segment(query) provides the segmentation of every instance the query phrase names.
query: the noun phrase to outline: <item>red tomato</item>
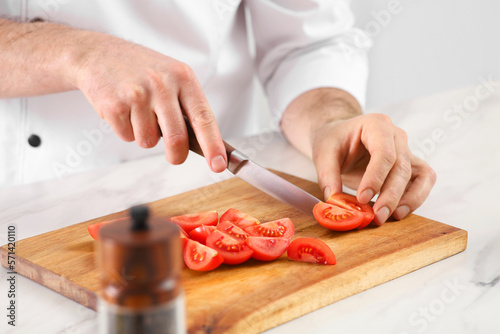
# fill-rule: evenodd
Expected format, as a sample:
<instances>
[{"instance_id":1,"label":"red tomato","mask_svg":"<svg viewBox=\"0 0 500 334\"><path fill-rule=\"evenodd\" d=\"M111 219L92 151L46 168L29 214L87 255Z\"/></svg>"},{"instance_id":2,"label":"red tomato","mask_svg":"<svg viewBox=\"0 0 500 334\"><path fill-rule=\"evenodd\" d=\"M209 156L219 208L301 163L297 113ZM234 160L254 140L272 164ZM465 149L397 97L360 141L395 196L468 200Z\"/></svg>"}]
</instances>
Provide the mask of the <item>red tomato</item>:
<instances>
[{"instance_id":1,"label":"red tomato","mask_svg":"<svg viewBox=\"0 0 500 334\"><path fill-rule=\"evenodd\" d=\"M214 226L202 225L190 231L189 235L191 239L201 243L201 244L205 245L206 243L206 239L210 233L211 233L217 228Z\"/></svg>"},{"instance_id":2,"label":"red tomato","mask_svg":"<svg viewBox=\"0 0 500 334\"><path fill-rule=\"evenodd\" d=\"M87 226L88 231L92 238L96 240L98 239L98 235L100 228L104 225L115 222L122 221L129 219L129 217L121 217L123 218L119 218L111 220L95 223Z\"/></svg>"},{"instance_id":3,"label":"red tomato","mask_svg":"<svg viewBox=\"0 0 500 334\"><path fill-rule=\"evenodd\" d=\"M191 239L187 239L186 246L183 253L184 261L188 268L199 271L209 271L215 269L223 263L223 259L221 255L215 250Z\"/></svg>"},{"instance_id":4,"label":"red tomato","mask_svg":"<svg viewBox=\"0 0 500 334\"><path fill-rule=\"evenodd\" d=\"M342 193L338 193L330 196L326 202L332 204L334 204L340 207L347 209L355 210L364 213L365 217L361 224L357 227L360 229L365 227L374 219L375 215L372 207L368 204L362 204L357 201L356 197L348 194Z\"/></svg>"},{"instance_id":5,"label":"red tomato","mask_svg":"<svg viewBox=\"0 0 500 334\"><path fill-rule=\"evenodd\" d=\"M185 245L187 244L187 240L191 239L190 238L190 236L181 228L179 228L180 233L180 237L182 249L184 249Z\"/></svg>"},{"instance_id":6,"label":"red tomato","mask_svg":"<svg viewBox=\"0 0 500 334\"><path fill-rule=\"evenodd\" d=\"M282 237L290 239L294 236L294 225L290 218L284 218L282 219L269 222L251 226L244 229L248 234L252 236L271 237Z\"/></svg>"},{"instance_id":7,"label":"red tomato","mask_svg":"<svg viewBox=\"0 0 500 334\"><path fill-rule=\"evenodd\" d=\"M171 217L168 218L170 221L178 225L182 228L188 233L192 230L201 225L209 225L213 226L217 225L218 219L218 213L215 211L208 211L204 212L201 212Z\"/></svg>"},{"instance_id":8,"label":"red tomato","mask_svg":"<svg viewBox=\"0 0 500 334\"><path fill-rule=\"evenodd\" d=\"M206 245L219 252L224 259L224 263L229 264L238 264L242 263L246 261L252 256L253 252L242 240L235 239L224 233L218 230L216 230L207 237Z\"/></svg>"},{"instance_id":9,"label":"red tomato","mask_svg":"<svg viewBox=\"0 0 500 334\"><path fill-rule=\"evenodd\" d=\"M296 261L316 263L333 265L336 264L336 259L334 254L330 247L322 241L318 239L312 238L298 238L290 243L287 251L287 255L290 260Z\"/></svg>"},{"instance_id":10,"label":"red tomato","mask_svg":"<svg viewBox=\"0 0 500 334\"><path fill-rule=\"evenodd\" d=\"M317 221L323 226L329 229L337 231L346 231L351 230L359 226L365 220L365 215L358 211L342 208L333 204L321 202L318 202L313 209L313 214Z\"/></svg>"},{"instance_id":11,"label":"red tomato","mask_svg":"<svg viewBox=\"0 0 500 334\"><path fill-rule=\"evenodd\" d=\"M290 240L289 238L281 237L269 237L249 236L245 243L254 251L252 257L258 260L265 261L271 261L276 259L283 255L287 250Z\"/></svg>"},{"instance_id":12,"label":"red tomato","mask_svg":"<svg viewBox=\"0 0 500 334\"><path fill-rule=\"evenodd\" d=\"M245 231L234 224L228 221L224 221L220 223L219 223L216 229L226 234L235 239L242 240L240 241L245 241L248 237L248 233L245 232Z\"/></svg>"},{"instance_id":13,"label":"red tomato","mask_svg":"<svg viewBox=\"0 0 500 334\"><path fill-rule=\"evenodd\" d=\"M228 221L243 229L245 229L245 228L253 225L260 224L259 220L238 210L231 208L230 208L221 216L220 221L221 222Z\"/></svg>"}]
</instances>

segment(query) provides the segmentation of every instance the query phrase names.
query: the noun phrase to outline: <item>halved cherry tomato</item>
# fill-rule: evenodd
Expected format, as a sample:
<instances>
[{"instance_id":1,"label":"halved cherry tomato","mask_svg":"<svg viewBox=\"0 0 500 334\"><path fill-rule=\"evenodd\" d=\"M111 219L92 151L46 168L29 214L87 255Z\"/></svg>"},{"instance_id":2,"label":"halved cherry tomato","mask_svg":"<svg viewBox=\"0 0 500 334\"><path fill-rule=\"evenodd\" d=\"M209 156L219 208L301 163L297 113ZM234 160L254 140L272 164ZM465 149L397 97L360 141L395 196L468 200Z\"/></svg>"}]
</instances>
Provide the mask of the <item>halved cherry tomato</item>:
<instances>
[{"instance_id":1,"label":"halved cherry tomato","mask_svg":"<svg viewBox=\"0 0 500 334\"><path fill-rule=\"evenodd\" d=\"M365 220L365 215L360 212L349 209L342 208L333 204L321 202L318 202L313 209L313 214L317 221L323 226L329 229L337 231L346 231L351 230L359 226Z\"/></svg>"},{"instance_id":2,"label":"halved cherry tomato","mask_svg":"<svg viewBox=\"0 0 500 334\"><path fill-rule=\"evenodd\" d=\"M330 247L322 241L318 239L312 238L299 238L292 241L287 250L287 255L290 260L296 261L316 263L333 265L336 264L336 259L334 254Z\"/></svg>"},{"instance_id":3,"label":"halved cherry tomato","mask_svg":"<svg viewBox=\"0 0 500 334\"><path fill-rule=\"evenodd\" d=\"M228 221L243 229L245 229L245 228L253 225L260 224L259 220L253 217L238 210L231 208L230 207L220 218L220 222Z\"/></svg>"},{"instance_id":4,"label":"halved cherry tomato","mask_svg":"<svg viewBox=\"0 0 500 334\"><path fill-rule=\"evenodd\" d=\"M205 212L201 212L183 215L171 217L168 218L170 221L178 225L182 228L188 233L195 228L201 225L209 225L213 226L217 225L218 219L218 213L215 211L207 211Z\"/></svg>"},{"instance_id":5,"label":"halved cherry tomato","mask_svg":"<svg viewBox=\"0 0 500 334\"><path fill-rule=\"evenodd\" d=\"M291 239L294 234L294 225L290 218L283 218L278 220L251 226L244 229L248 234L253 236L272 237L283 237Z\"/></svg>"},{"instance_id":6,"label":"halved cherry tomato","mask_svg":"<svg viewBox=\"0 0 500 334\"><path fill-rule=\"evenodd\" d=\"M289 238L281 237L271 237L249 236L245 243L254 251L252 257L258 260L265 261L271 261L276 259L283 255L287 250L290 240Z\"/></svg>"},{"instance_id":7,"label":"halved cherry tomato","mask_svg":"<svg viewBox=\"0 0 500 334\"><path fill-rule=\"evenodd\" d=\"M218 230L214 230L207 238L206 242L207 246L219 252L224 259L224 263L229 264L239 264L244 262L248 260L253 254L253 250L246 245L244 241L236 239Z\"/></svg>"},{"instance_id":8,"label":"halved cherry tomato","mask_svg":"<svg viewBox=\"0 0 500 334\"><path fill-rule=\"evenodd\" d=\"M224 221L220 223L219 223L216 229L228 235L233 238L243 241L245 241L248 237L248 233L245 232L245 231L234 224L228 221Z\"/></svg>"},{"instance_id":9,"label":"halved cherry tomato","mask_svg":"<svg viewBox=\"0 0 500 334\"><path fill-rule=\"evenodd\" d=\"M129 219L129 217L121 217L123 218L119 218L111 220L95 223L87 226L88 231L92 238L96 240L98 239L98 235L100 228L104 225L115 222L122 221Z\"/></svg>"},{"instance_id":10,"label":"halved cherry tomato","mask_svg":"<svg viewBox=\"0 0 500 334\"><path fill-rule=\"evenodd\" d=\"M191 239L201 243L201 244L205 245L206 243L206 239L210 233L211 233L217 228L214 226L202 225L190 231L189 235Z\"/></svg>"},{"instance_id":11,"label":"halved cherry tomato","mask_svg":"<svg viewBox=\"0 0 500 334\"><path fill-rule=\"evenodd\" d=\"M365 227L374 219L375 215L372 207L368 204L362 204L357 201L356 197L348 194L342 193L337 193L332 195L327 199L326 203L334 204L338 206L343 208L356 210L361 212L366 216L362 222L357 228L361 229Z\"/></svg>"},{"instance_id":12,"label":"halved cherry tomato","mask_svg":"<svg viewBox=\"0 0 500 334\"><path fill-rule=\"evenodd\" d=\"M221 255L215 250L191 239L187 239L186 246L183 253L184 261L188 268L199 271L209 271L215 269L223 263L223 259Z\"/></svg>"}]
</instances>

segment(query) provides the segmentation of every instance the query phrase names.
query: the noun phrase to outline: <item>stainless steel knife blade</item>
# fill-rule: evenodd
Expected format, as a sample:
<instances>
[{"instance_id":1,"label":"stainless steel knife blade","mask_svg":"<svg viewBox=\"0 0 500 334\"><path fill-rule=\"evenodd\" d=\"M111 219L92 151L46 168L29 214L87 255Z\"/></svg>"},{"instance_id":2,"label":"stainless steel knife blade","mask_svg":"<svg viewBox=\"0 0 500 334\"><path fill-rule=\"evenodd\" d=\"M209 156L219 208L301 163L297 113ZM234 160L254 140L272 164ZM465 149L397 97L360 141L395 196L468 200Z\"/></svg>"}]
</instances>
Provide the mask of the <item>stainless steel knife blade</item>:
<instances>
[{"instance_id":1,"label":"stainless steel knife blade","mask_svg":"<svg viewBox=\"0 0 500 334\"><path fill-rule=\"evenodd\" d=\"M227 169L236 176L260 190L308 215L313 215L313 208L320 200L298 187L277 175L259 165L251 160L247 156L224 141L226 152L228 159L228 164ZM190 150L203 156L203 153L200 147L193 130L186 118L186 123L189 135L189 142Z\"/></svg>"}]
</instances>

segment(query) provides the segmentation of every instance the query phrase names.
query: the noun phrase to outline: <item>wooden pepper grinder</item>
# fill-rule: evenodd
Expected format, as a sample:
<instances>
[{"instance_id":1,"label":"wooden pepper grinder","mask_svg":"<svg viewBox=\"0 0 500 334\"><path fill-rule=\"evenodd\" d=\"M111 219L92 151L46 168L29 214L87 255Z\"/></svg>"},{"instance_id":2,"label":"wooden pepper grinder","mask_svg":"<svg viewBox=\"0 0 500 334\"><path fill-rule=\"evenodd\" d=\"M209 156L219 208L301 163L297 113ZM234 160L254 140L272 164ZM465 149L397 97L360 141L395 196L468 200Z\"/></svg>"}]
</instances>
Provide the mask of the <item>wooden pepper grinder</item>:
<instances>
[{"instance_id":1,"label":"wooden pepper grinder","mask_svg":"<svg viewBox=\"0 0 500 334\"><path fill-rule=\"evenodd\" d=\"M180 275L182 268L182 261L179 231L177 226L170 223L165 219L150 217L148 208L144 206L137 206L130 209L131 219L120 221L102 226L99 232L97 255L97 261L100 269L102 293L99 305L99 316L100 334L174 334L185 333L185 316L184 293L180 283Z\"/></svg>"}]
</instances>

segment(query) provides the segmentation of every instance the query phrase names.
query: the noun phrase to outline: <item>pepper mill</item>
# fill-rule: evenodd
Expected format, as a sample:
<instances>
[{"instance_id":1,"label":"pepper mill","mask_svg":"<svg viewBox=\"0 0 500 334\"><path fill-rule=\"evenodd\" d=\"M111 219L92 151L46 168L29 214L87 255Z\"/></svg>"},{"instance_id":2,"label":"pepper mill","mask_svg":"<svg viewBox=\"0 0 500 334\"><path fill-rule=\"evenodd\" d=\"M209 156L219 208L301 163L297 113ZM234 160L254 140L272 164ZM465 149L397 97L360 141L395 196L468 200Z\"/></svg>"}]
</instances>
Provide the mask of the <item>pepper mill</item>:
<instances>
[{"instance_id":1,"label":"pepper mill","mask_svg":"<svg viewBox=\"0 0 500 334\"><path fill-rule=\"evenodd\" d=\"M144 206L131 207L130 214L131 218L102 226L99 232L97 251L97 261L101 274L101 294L98 307L100 334L185 334L185 316L184 293L180 281L182 262L180 240L178 227L164 219L156 217L150 217L148 207Z\"/></svg>"}]
</instances>

